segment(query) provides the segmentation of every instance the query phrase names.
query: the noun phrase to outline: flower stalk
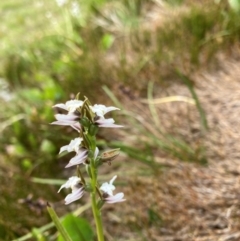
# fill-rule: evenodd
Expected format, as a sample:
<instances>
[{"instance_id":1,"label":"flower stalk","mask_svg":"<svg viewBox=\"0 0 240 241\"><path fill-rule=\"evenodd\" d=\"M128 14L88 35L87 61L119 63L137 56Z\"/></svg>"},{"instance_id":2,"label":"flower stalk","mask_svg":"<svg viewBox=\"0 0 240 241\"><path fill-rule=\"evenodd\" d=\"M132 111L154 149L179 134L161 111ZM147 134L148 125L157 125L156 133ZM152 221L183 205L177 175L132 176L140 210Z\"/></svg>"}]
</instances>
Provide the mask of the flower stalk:
<instances>
[{"instance_id":1,"label":"flower stalk","mask_svg":"<svg viewBox=\"0 0 240 241\"><path fill-rule=\"evenodd\" d=\"M61 147L60 152L75 152L76 154L69 162L66 166L66 168L73 167L77 167L77 176L70 177L68 181L60 187L59 192L63 188L71 188L72 192L66 196L65 201L66 205L79 200L86 192L90 192L91 200L92 210L95 221L98 241L104 241L104 232L101 213L102 206L106 203L110 204L125 201L123 192L113 195L113 190L115 190L113 183L117 176L114 176L109 183L106 182L99 186L98 173L98 168L106 163L110 164L119 154L119 149L110 150L99 154L99 150L96 144L96 138L99 128L120 128L123 126L114 124L115 122L112 118L106 119L104 115L111 111L118 110L120 109L112 106L108 107L96 104L92 106L90 102L86 97L83 101L79 99L80 94L78 94L75 100L67 101L64 105L63 103L55 105L54 107L68 113L64 114L56 114L55 116L57 120L51 124L66 126L70 126L79 133L79 136L73 140L67 145ZM86 183L83 173L81 169L81 165L85 165L86 174L90 177L90 182Z\"/></svg>"}]
</instances>

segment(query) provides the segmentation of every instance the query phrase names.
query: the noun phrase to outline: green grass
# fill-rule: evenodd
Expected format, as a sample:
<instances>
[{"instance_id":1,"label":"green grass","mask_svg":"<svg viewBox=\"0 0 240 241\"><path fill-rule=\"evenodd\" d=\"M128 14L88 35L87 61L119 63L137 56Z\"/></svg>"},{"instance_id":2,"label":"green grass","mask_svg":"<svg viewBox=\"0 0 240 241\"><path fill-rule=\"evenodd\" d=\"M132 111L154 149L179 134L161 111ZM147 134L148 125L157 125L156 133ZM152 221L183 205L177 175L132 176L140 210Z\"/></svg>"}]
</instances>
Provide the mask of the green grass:
<instances>
[{"instance_id":1,"label":"green grass","mask_svg":"<svg viewBox=\"0 0 240 241\"><path fill-rule=\"evenodd\" d=\"M161 116L154 105L144 106L144 111L127 110L128 105L119 103L124 94L120 93L119 86L125 86L138 95L149 100L154 100L154 88L153 83L163 89L177 81L182 81L188 88L196 104L196 109L200 114L199 122L207 133L207 123L204 109L194 89L192 73L199 68L208 68L208 64L216 63L217 52L229 51L230 47L238 43L240 38L240 15L230 9L226 3L217 4L210 2L203 6L199 3L175 0L167 1L166 11L179 10L179 15L172 15L166 22L156 23L156 28L144 27L149 20L146 16L146 12L153 8L157 10L157 6L151 0L97 1L79 1L82 5L84 14L78 17L72 16L69 10L70 4L60 9L54 1L4 0L0 3L2 24L0 28L1 45L0 74L8 84L9 91L13 94L14 98L7 104L1 99L2 112L0 129L4 131L0 138L1 144L0 149L5 160L10 160L9 170L14 164L18 167L16 173L24 179L36 173L42 173L37 177L46 178L53 178L51 170L55 170L57 150L63 143L59 139L64 140L65 134L72 135L67 130L63 132L60 128L52 128L47 124L53 120L52 105L68 99L70 94L81 92L94 102L100 102L113 103L123 109L123 120L132 128L124 133L124 143L118 141L110 143L112 147L119 147L130 157L156 170L156 156L163 155L168 158L172 158L188 162L206 163L204 140L204 135L195 142L189 141L176 130L172 133L165 131L161 124ZM10 232L7 237L14 237L19 234L11 223L15 221L12 214L7 225L0 219L0 231L9 228ZM161 218L155 214L153 210L149 210L149 220L153 223L161 222ZM23 182L22 179L14 182L18 191ZM8 190L4 188L4 203L9 195ZM13 206L12 213L19 211L19 207ZM136 137L132 144L128 134L130 130L131 138ZM25 189L18 197L28 194ZM188 11L182 11L180 7L185 7ZM23 215L31 215L25 211ZM114 88L114 92L109 91Z\"/></svg>"}]
</instances>

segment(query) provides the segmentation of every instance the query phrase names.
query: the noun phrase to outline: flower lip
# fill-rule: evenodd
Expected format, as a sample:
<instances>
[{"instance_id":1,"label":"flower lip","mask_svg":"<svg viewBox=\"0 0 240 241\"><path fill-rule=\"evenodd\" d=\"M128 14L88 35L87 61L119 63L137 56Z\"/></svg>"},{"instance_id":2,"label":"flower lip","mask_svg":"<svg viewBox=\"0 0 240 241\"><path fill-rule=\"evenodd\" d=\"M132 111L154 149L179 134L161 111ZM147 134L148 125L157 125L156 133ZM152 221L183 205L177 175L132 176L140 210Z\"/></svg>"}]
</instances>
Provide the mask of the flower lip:
<instances>
[{"instance_id":1,"label":"flower lip","mask_svg":"<svg viewBox=\"0 0 240 241\"><path fill-rule=\"evenodd\" d=\"M110 204L120 202L126 201L127 200L122 198L124 198L124 193L117 193L117 194L113 196L109 196L103 199L106 201L106 202Z\"/></svg>"},{"instance_id":2,"label":"flower lip","mask_svg":"<svg viewBox=\"0 0 240 241\"><path fill-rule=\"evenodd\" d=\"M74 191L66 196L65 201L65 205L67 205L75 201L80 199L84 194L84 188L82 187L80 188L75 191Z\"/></svg>"},{"instance_id":3,"label":"flower lip","mask_svg":"<svg viewBox=\"0 0 240 241\"><path fill-rule=\"evenodd\" d=\"M70 159L69 163L64 167L67 168L75 165L84 164L88 156L88 150L83 149L80 153L80 150L77 155L71 159Z\"/></svg>"},{"instance_id":4,"label":"flower lip","mask_svg":"<svg viewBox=\"0 0 240 241\"><path fill-rule=\"evenodd\" d=\"M78 116L72 113L68 114L57 114L56 113L55 118L58 120L51 123L51 124L55 125L70 126L74 129L78 131L79 133L81 129L81 126L79 122L77 121L79 118Z\"/></svg>"},{"instance_id":5,"label":"flower lip","mask_svg":"<svg viewBox=\"0 0 240 241\"><path fill-rule=\"evenodd\" d=\"M124 126L114 124L115 122L113 118L106 119L103 117L98 117L96 118L95 119L95 123L100 127L116 128L120 128Z\"/></svg>"}]
</instances>

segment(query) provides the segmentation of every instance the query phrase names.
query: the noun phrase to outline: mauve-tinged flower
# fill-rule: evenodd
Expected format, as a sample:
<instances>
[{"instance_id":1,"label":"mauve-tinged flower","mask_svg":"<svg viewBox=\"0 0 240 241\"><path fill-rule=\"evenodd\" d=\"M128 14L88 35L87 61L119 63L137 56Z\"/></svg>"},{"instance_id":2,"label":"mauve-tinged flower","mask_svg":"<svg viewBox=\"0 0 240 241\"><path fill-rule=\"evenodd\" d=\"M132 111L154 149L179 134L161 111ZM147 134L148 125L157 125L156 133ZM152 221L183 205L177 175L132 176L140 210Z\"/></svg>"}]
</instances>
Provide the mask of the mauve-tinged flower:
<instances>
[{"instance_id":1,"label":"mauve-tinged flower","mask_svg":"<svg viewBox=\"0 0 240 241\"><path fill-rule=\"evenodd\" d=\"M64 104L62 103L54 105L53 107L57 107L65 110L69 112L70 113L71 113L75 112L77 108L81 107L83 103L83 101L79 100L70 100L68 101Z\"/></svg>"},{"instance_id":2,"label":"mauve-tinged flower","mask_svg":"<svg viewBox=\"0 0 240 241\"><path fill-rule=\"evenodd\" d=\"M66 115L64 114L56 114L55 117L57 120L57 121L51 123L51 124L58 125L67 126L71 126L71 127L79 132L81 130L81 126L79 122L77 121L79 118L78 116L72 113L70 113Z\"/></svg>"},{"instance_id":3,"label":"mauve-tinged flower","mask_svg":"<svg viewBox=\"0 0 240 241\"><path fill-rule=\"evenodd\" d=\"M84 164L85 164L85 162L88 157L88 150L84 149L85 148L80 148L78 151L76 156L71 159L70 159L69 163L64 167L67 168L75 165ZM94 159L95 161L97 157L99 152L99 149L96 147L94 154Z\"/></svg>"},{"instance_id":4,"label":"mauve-tinged flower","mask_svg":"<svg viewBox=\"0 0 240 241\"><path fill-rule=\"evenodd\" d=\"M101 118L96 118L98 119L94 122L100 127L115 128L120 128L124 126L114 124L115 122L113 118L106 119L103 117L99 117Z\"/></svg>"},{"instance_id":5,"label":"mauve-tinged flower","mask_svg":"<svg viewBox=\"0 0 240 241\"><path fill-rule=\"evenodd\" d=\"M65 205L67 205L79 199L83 196L84 192L84 188L82 184L81 183L81 179L79 177L73 176L74 177L70 177L68 181L60 187L59 191L57 192L60 192L62 188L70 188L72 189L72 193L68 194L65 199Z\"/></svg>"},{"instance_id":6,"label":"mauve-tinged flower","mask_svg":"<svg viewBox=\"0 0 240 241\"><path fill-rule=\"evenodd\" d=\"M111 196L106 197L108 198L104 198L105 201L110 204L120 202L126 201L126 199L123 199L124 195L124 193L120 192L122 193L116 193L118 194Z\"/></svg>"},{"instance_id":7,"label":"mauve-tinged flower","mask_svg":"<svg viewBox=\"0 0 240 241\"><path fill-rule=\"evenodd\" d=\"M111 204L112 203L122 202L126 200L127 199L123 199L124 195L123 193L118 193L114 195L113 194L113 190L115 190L115 186L113 184L114 180L118 177L115 175L110 181L109 183L106 182L101 185L100 190L103 191L103 200L106 202Z\"/></svg>"},{"instance_id":8,"label":"mauve-tinged flower","mask_svg":"<svg viewBox=\"0 0 240 241\"><path fill-rule=\"evenodd\" d=\"M85 149L80 146L83 140L83 138L78 137L71 141L69 144L62 147L61 148L59 153L62 153L63 151L74 152L72 151L76 152L76 156L70 159L69 163L66 166L66 168L76 165L78 165L84 163L88 156L88 150Z\"/></svg>"},{"instance_id":9,"label":"mauve-tinged flower","mask_svg":"<svg viewBox=\"0 0 240 241\"><path fill-rule=\"evenodd\" d=\"M104 117L105 114L111 111L116 110L120 110L119 108L111 106L109 107L104 106L106 105L98 104L93 105L95 106L90 106L91 110L98 116L100 117Z\"/></svg>"},{"instance_id":10,"label":"mauve-tinged flower","mask_svg":"<svg viewBox=\"0 0 240 241\"><path fill-rule=\"evenodd\" d=\"M84 188L82 187L77 190L71 192L73 193L67 195L65 199L65 205L67 205L77 200L81 199L84 194Z\"/></svg>"},{"instance_id":11,"label":"mauve-tinged flower","mask_svg":"<svg viewBox=\"0 0 240 241\"><path fill-rule=\"evenodd\" d=\"M75 157L71 158L69 162L65 167L66 168L70 167L75 165L84 164L88 156L88 150L81 148L83 149L79 149L79 150Z\"/></svg>"}]
</instances>

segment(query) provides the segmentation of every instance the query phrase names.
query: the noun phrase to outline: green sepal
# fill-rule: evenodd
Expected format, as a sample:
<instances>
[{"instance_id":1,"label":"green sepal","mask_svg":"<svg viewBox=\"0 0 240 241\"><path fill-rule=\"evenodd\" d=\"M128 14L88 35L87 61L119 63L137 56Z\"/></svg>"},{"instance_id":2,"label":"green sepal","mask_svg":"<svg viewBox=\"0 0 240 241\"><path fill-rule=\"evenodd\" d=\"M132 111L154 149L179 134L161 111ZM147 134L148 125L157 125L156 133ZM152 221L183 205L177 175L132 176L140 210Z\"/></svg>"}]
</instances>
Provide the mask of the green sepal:
<instances>
[{"instance_id":1,"label":"green sepal","mask_svg":"<svg viewBox=\"0 0 240 241\"><path fill-rule=\"evenodd\" d=\"M95 136L97 134L99 127L97 125L93 124L91 124L88 131L91 136Z\"/></svg>"},{"instance_id":2,"label":"green sepal","mask_svg":"<svg viewBox=\"0 0 240 241\"><path fill-rule=\"evenodd\" d=\"M86 171L89 177L92 178L91 167L90 165L86 165Z\"/></svg>"},{"instance_id":3,"label":"green sepal","mask_svg":"<svg viewBox=\"0 0 240 241\"><path fill-rule=\"evenodd\" d=\"M103 200L99 200L97 204L98 209L100 210L103 206L105 202Z\"/></svg>"},{"instance_id":4,"label":"green sepal","mask_svg":"<svg viewBox=\"0 0 240 241\"><path fill-rule=\"evenodd\" d=\"M102 165L103 163L104 162L100 159L98 157L95 161L95 166L96 168Z\"/></svg>"},{"instance_id":5,"label":"green sepal","mask_svg":"<svg viewBox=\"0 0 240 241\"><path fill-rule=\"evenodd\" d=\"M82 134L83 142L85 147L88 149L90 149L91 145L91 141L89 139L87 134L83 133Z\"/></svg>"},{"instance_id":6,"label":"green sepal","mask_svg":"<svg viewBox=\"0 0 240 241\"><path fill-rule=\"evenodd\" d=\"M77 94L75 98L76 100L80 100L80 92L78 93Z\"/></svg>"}]
</instances>

